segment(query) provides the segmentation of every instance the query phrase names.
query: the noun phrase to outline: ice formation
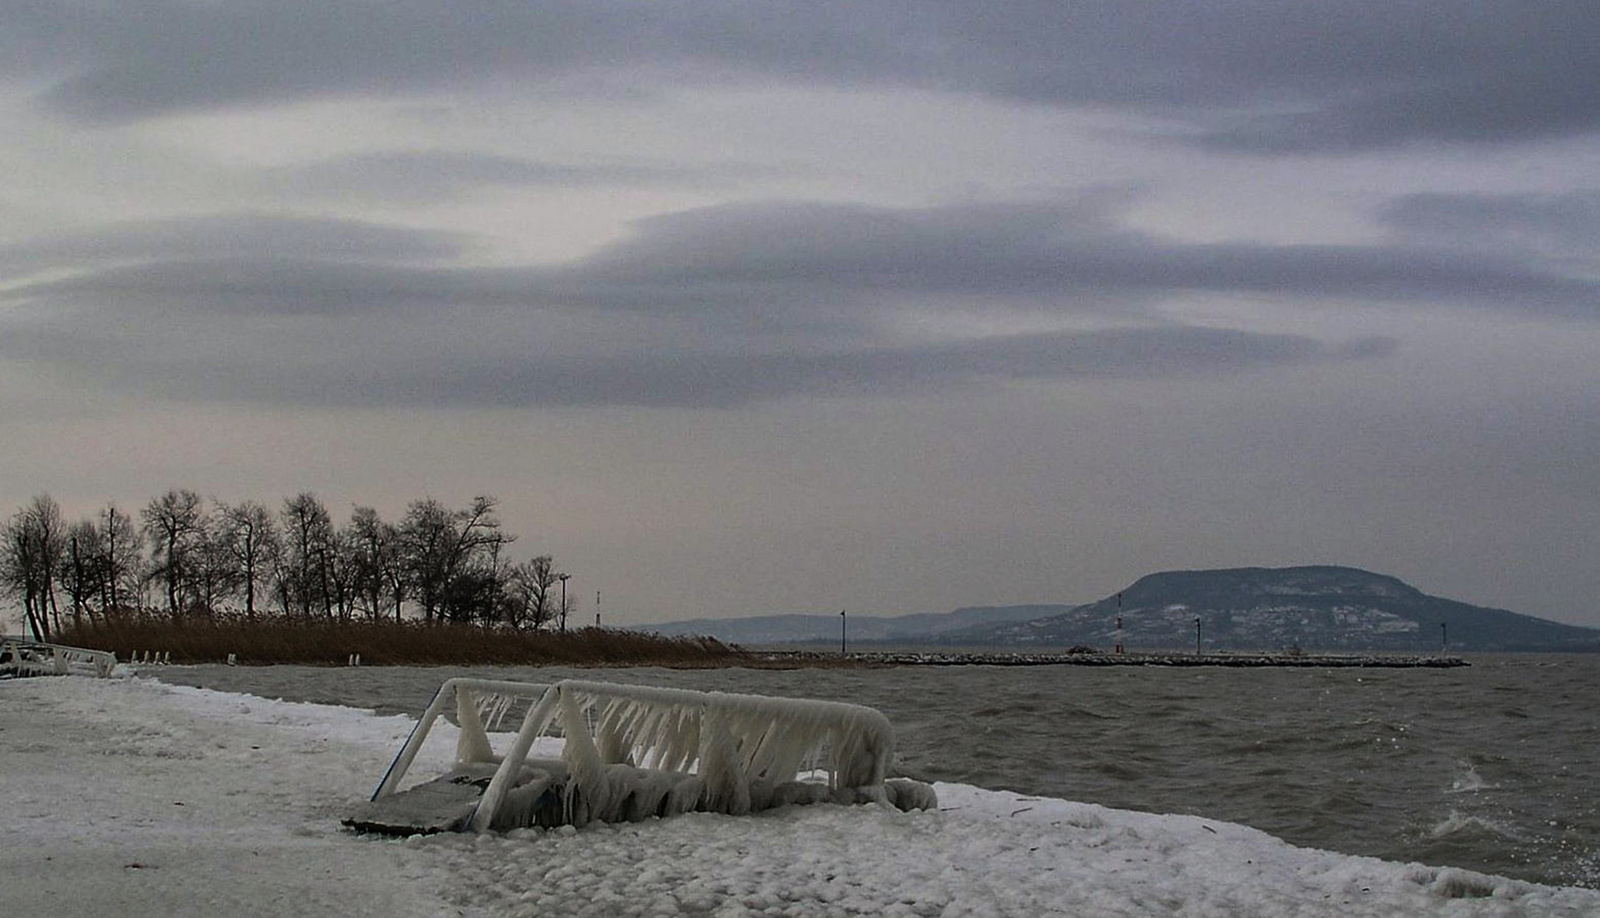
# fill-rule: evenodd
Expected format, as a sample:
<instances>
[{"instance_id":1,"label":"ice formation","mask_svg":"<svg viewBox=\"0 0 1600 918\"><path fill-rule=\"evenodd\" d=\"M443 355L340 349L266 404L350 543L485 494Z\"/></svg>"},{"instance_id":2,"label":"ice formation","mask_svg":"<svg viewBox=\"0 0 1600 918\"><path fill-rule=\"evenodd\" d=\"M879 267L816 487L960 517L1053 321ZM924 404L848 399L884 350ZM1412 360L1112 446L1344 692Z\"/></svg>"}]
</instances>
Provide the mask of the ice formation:
<instances>
[{"instance_id":1,"label":"ice formation","mask_svg":"<svg viewBox=\"0 0 1600 918\"><path fill-rule=\"evenodd\" d=\"M28 640L21 637L6 636L0 639L0 677L13 677L78 674L105 677L111 675L116 665L115 655L108 652Z\"/></svg>"},{"instance_id":2,"label":"ice formation","mask_svg":"<svg viewBox=\"0 0 1600 918\"><path fill-rule=\"evenodd\" d=\"M359 827L391 831L469 828L478 831L522 826L634 821L695 811L740 815L781 805L823 802L889 804L901 809L927 809L937 805L931 786L887 775L894 759L894 734L886 718L875 709L846 703L567 680L552 685L454 678L442 686L373 794L370 806L346 822ZM453 699L459 728L455 769L435 781L395 793L433 723ZM503 755L496 755L488 736L518 701L528 705L519 730ZM530 757L536 739L553 732L565 737L560 759Z\"/></svg>"}]
</instances>

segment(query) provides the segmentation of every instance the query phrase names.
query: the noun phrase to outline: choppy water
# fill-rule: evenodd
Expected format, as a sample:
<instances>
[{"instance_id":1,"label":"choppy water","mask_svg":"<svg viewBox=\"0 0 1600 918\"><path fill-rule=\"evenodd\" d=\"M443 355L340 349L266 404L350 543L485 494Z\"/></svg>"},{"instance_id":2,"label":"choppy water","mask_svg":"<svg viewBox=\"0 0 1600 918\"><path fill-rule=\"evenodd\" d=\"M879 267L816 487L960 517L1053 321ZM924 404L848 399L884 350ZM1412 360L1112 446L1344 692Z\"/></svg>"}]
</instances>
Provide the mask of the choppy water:
<instances>
[{"instance_id":1,"label":"choppy water","mask_svg":"<svg viewBox=\"0 0 1600 918\"><path fill-rule=\"evenodd\" d=\"M1470 668L1444 670L1259 669L1127 667L911 667L879 670L711 671L454 668L174 667L151 671L166 681L262 695L417 714L443 679L462 674L539 681L570 677L854 701L883 709L898 730L901 767L915 776L1156 812L1191 813L1254 826L1297 844L1396 860L1463 867L1544 883L1600 886L1600 656L1519 655L1475 658Z\"/></svg>"}]
</instances>

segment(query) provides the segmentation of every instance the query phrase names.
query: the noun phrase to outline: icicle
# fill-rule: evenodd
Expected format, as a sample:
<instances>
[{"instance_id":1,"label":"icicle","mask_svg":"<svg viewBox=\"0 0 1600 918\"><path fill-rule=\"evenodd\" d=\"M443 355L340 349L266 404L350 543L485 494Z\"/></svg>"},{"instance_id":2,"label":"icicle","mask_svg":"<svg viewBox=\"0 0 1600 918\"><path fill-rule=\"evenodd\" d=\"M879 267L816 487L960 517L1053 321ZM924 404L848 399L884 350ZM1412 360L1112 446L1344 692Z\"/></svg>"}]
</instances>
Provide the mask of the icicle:
<instances>
[{"instance_id":1,"label":"icicle","mask_svg":"<svg viewBox=\"0 0 1600 918\"><path fill-rule=\"evenodd\" d=\"M469 763L494 761L494 754L487 737L479 711L478 695L468 686L459 686L456 691L457 722L460 728L457 742L456 761L458 765Z\"/></svg>"}]
</instances>

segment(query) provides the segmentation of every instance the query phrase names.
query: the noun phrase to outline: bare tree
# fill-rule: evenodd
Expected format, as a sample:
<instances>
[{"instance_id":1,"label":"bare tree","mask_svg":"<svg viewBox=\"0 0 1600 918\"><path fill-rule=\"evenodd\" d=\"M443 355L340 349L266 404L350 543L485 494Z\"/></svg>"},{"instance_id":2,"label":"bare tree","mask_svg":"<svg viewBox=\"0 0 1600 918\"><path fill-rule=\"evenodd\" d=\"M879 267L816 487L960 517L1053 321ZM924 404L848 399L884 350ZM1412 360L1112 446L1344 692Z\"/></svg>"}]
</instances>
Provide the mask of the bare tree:
<instances>
[{"instance_id":1,"label":"bare tree","mask_svg":"<svg viewBox=\"0 0 1600 918\"><path fill-rule=\"evenodd\" d=\"M60 628L59 611L56 604L54 585L62 566L66 550L66 536L58 504L48 495L42 494L35 497L28 506L14 515L3 527L3 546L0 550L0 581L9 593L22 599L26 622L36 639L48 641L54 631Z\"/></svg>"},{"instance_id":2,"label":"bare tree","mask_svg":"<svg viewBox=\"0 0 1600 918\"><path fill-rule=\"evenodd\" d=\"M395 526L383 521L375 509L358 505L352 512L347 541L351 557L352 587L367 615L374 620L382 615L387 600L400 576L399 533Z\"/></svg>"},{"instance_id":3,"label":"bare tree","mask_svg":"<svg viewBox=\"0 0 1600 918\"><path fill-rule=\"evenodd\" d=\"M186 566L184 582L185 608L196 609L208 616L214 615L241 588L243 579L241 572L235 561L226 528L221 521L203 513L197 524L197 531L191 553L191 562Z\"/></svg>"},{"instance_id":4,"label":"bare tree","mask_svg":"<svg viewBox=\"0 0 1600 918\"><path fill-rule=\"evenodd\" d=\"M102 590L102 610L108 612L120 611L125 603L137 606L138 586L142 579L143 553L143 537L128 515L119 511L114 504L108 504L102 516L101 539L103 577L100 583Z\"/></svg>"},{"instance_id":5,"label":"bare tree","mask_svg":"<svg viewBox=\"0 0 1600 918\"><path fill-rule=\"evenodd\" d=\"M279 549L279 534L271 512L264 506L251 500L233 506L217 503L218 536L238 575L238 588L243 594L246 618L253 619L257 612L257 587L266 583L271 569L271 561Z\"/></svg>"},{"instance_id":6,"label":"bare tree","mask_svg":"<svg viewBox=\"0 0 1600 918\"><path fill-rule=\"evenodd\" d=\"M317 496L309 492L302 493L286 500L280 514L283 540L287 595L304 617L310 617L314 608L319 610L331 618L333 600L330 580L334 534L330 515Z\"/></svg>"},{"instance_id":7,"label":"bare tree","mask_svg":"<svg viewBox=\"0 0 1600 918\"><path fill-rule=\"evenodd\" d=\"M71 598L75 626L85 614L93 623L98 614L113 614L122 603L136 597L142 571L141 538L130 517L118 511L114 505L108 505L104 512L83 519L71 525L67 532L65 562L57 574L61 590Z\"/></svg>"},{"instance_id":8,"label":"bare tree","mask_svg":"<svg viewBox=\"0 0 1600 918\"><path fill-rule=\"evenodd\" d=\"M427 621L443 618L460 620L483 619L482 605L496 599L496 590L489 587L498 584L498 551L515 538L504 534L494 514L496 503L492 497L478 496L467 510L452 511L432 497L412 502L399 528L405 569L415 597Z\"/></svg>"},{"instance_id":9,"label":"bare tree","mask_svg":"<svg viewBox=\"0 0 1600 918\"><path fill-rule=\"evenodd\" d=\"M552 556L541 555L512 567L510 573L510 590L516 598L515 617L509 622L514 627L528 627L536 630L548 624L554 616L555 598L551 590L558 581L559 572L555 569Z\"/></svg>"},{"instance_id":10,"label":"bare tree","mask_svg":"<svg viewBox=\"0 0 1600 918\"><path fill-rule=\"evenodd\" d=\"M181 610L180 595L191 554L202 531L203 500L194 492L184 489L169 491L161 497L151 501L141 512L144 529L152 544L152 575L161 579L166 589L168 613L176 617Z\"/></svg>"},{"instance_id":11,"label":"bare tree","mask_svg":"<svg viewBox=\"0 0 1600 918\"><path fill-rule=\"evenodd\" d=\"M430 497L410 503L400 526L404 564L413 597L422 608L424 621L431 623L438 609L449 572L451 547L456 543L453 514L438 500Z\"/></svg>"},{"instance_id":12,"label":"bare tree","mask_svg":"<svg viewBox=\"0 0 1600 918\"><path fill-rule=\"evenodd\" d=\"M142 507L136 522L109 503L100 514L65 528L56 502L43 494L0 526L0 589L20 600L33 633L42 637L61 630L57 591L70 597L73 621L142 605L151 589L164 591L166 611L175 619L187 613L210 614L241 598L245 617L253 619L267 606L267 594L285 616L350 618L358 612L376 620L392 611L397 622L413 602L424 619L537 628L565 620L572 607L561 608L552 590L564 577L547 554L516 565L505 560L505 547L516 539L502 530L494 497L476 496L468 507L453 509L430 497L413 502L398 525L385 522L372 507L355 507L348 525L336 529L317 495L304 492L286 500L277 514L257 502L206 502L193 491L174 488ZM149 544L149 565L142 563L146 540Z\"/></svg>"},{"instance_id":13,"label":"bare tree","mask_svg":"<svg viewBox=\"0 0 1600 918\"><path fill-rule=\"evenodd\" d=\"M329 614L347 622L352 615L358 598L356 587L357 567L356 551L350 528L344 528L331 530L328 542L321 555L321 581Z\"/></svg>"},{"instance_id":14,"label":"bare tree","mask_svg":"<svg viewBox=\"0 0 1600 918\"><path fill-rule=\"evenodd\" d=\"M25 519L25 511L18 511L0 526L0 582L8 595L20 600L24 609L26 625L35 640L49 640L48 621L42 624L37 614L37 572L36 553L30 531Z\"/></svg>"},{"instance_id":15,"label":"bare tree","mask_svg":"<svg viewBox=\"0 0 1600 918\"><path fill-rule=\"evenodd\" d=\"M102 595L104 550L101 544L101 533L95 520L91 518L74 523L68 529L66 563L60 573L61 587L71 599L74 628L81 627L83 616L87 613L92 623L95 617L93 602Z\"/></svg>"}]
</instances>

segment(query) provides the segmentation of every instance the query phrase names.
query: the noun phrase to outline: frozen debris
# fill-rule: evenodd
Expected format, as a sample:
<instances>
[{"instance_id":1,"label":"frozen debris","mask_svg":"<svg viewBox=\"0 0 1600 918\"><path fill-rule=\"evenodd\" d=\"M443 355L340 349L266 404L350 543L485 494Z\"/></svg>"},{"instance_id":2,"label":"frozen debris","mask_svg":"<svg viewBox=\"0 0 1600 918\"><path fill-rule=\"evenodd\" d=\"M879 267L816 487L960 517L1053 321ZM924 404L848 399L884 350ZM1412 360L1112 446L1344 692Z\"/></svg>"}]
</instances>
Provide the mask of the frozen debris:
<instances>
[{"instance_id":1,"label":"frozen debris","mask_svg":"<svg viewBox=\"0 0 1600 918\"><path fill-rule=\"evenodd\" d=\"M741 815L779 806L825 802L886 804L905 809L934 809L937 799L929 784L887 776L894 757L894 735L886 718L875 709L846 703L566 680L553 685L453 678L441 688L367 803L343 822L358 829L403 834L461 829L482 830L572 824L632 822L696 811ZM453 700L459 725L456 771L402 791L399 785L432 725ZM503 756L493 750L486 725L495 726L517 702L528 705L522 724ZM560 761L529 759L534 741L552 731L564 737Z\"/></svg>"},{"instance_id":2,"label":"frozen debris","mask_svg":"<svg viewBox=\"0 0 1600 918\"><path fill-rule=\"evenodd\" d=\"M0 639L0 678L52 675L89 675L101 677L111 676L117 666L115 655L109 652L29 640L19 637L6 636Z\"/></svg>"}]
</instances>

